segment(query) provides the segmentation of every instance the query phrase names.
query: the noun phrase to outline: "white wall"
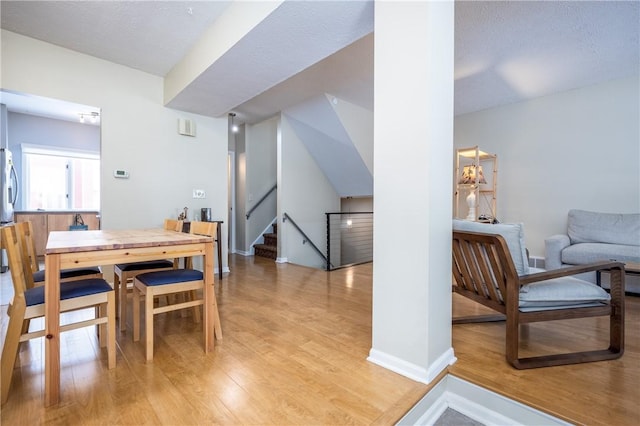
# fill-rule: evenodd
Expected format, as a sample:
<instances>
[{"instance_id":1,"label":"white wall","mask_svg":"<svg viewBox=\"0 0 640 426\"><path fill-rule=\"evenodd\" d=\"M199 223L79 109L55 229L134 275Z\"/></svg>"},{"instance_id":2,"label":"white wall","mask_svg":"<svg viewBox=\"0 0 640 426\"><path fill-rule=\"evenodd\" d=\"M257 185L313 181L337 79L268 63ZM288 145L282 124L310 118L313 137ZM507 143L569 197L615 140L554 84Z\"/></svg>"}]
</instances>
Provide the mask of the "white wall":
<instances>
[{"instance_id":1,"label":"white wall","mask_svg":"<svg viewBox=\"0 0 640 426\"><path fill-rule=\"evenodd\" d=\"M213 219L227 219L227 118L216 119L169 109L163 106L163 83L162 78L2 30L2 66L1 85L4 89L101 107L102 211L102 227L114 229L161 226L165 217L176 217L184 206L189 207L190 218L203 207L211 207ZM177 118L193 119L196 124L196 137L181 136L177 132ZM124 169L130 172L130 179L117 179L113 177L113 169ZM206 199L192 199L192 189L205 189ZM223 241L226 241L226 222L223 228ZM222 266L226 266L226 245Z\"/></svg>"},{"instance_id":2,"label":"white wall","mask_svg":"<svg viewBox=\"0 0 640 426\"><path fill-rule=\"evenodd\" d=\"M277 133L279 116L272 118L256 124L246 126L246 192L245 197L246 211L257 205L258 201L277 183ZM243 250L250 251L251 245L263 232L277 215L277 194L274 190L252 213L248 220L244 216L242 220L246 227L246 237Z\"/></svg>"},{"instance_id":3,"label":"white wall","mask_svg":"<svg viewBox=\"0 0 640 426\"><path fill-rule=\"evenodd\" d=\"M330 103L338 116L347 133L370 173L374 175L373 149L373 134L374 128L373 115L373 111L367 109L340 99L335 98L330 95L326 95L331 99Z\"/></svg>"},{"instance_id":4,"label":"white wall","mask_svg":"<svg viewBox=\"0 0 640 426\"><path fill-rule=\"evenodd\" d=\"M340 205L340 199L330 183L291 126L285 114L281 114L280 131L278 142L278 218L284 218L283 213L287 212L319 249L326 255L326 219L325 212L332 212L339 211ZM313 249L309 243L303 244L303 238L288 220L286 223L279 222L279 257L287 260L292 263L319 268L324 268L324 261Z\"/></svg>"},{"instance_id":5,"label":"white wall","mask_svg":"<svg viewBox=\"0 0 640 426\"><path fill-rule=\"evenodd\" d=\"M621 79L515 104L455 117L455 147L459 148L477 145L484 151L498 154L497 218L502 222L524 222L526 242L532 256L544 256L544 239L548 236L566 231L567 213L572 208L604 212L640 212L640 181L639 76Z\"/></svg>"}]
</instances>

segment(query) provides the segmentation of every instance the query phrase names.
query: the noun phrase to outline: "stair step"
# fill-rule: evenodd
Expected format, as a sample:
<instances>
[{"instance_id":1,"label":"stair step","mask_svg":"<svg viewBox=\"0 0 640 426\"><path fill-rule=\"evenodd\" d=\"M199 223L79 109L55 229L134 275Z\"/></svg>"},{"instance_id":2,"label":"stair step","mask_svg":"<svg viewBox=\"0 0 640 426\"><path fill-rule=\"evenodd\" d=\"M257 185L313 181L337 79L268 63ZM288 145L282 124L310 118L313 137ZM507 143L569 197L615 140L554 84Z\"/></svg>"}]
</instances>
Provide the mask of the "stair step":
<instances>
[{"instance_id":1,"label":"stair step","mask_svg":"<svg viewBox=\"0 0 640 426\"><path fill-rule=\"evenodd\" d=\"M277 256L277 247L275 246L263 244L256 244L254 245L255 255L258 256L264 257L268 258L276 260Z\"/></svg>"},{"instance_id":2,"label":"stair step","mask_svg":"<svg viewBox=\"0 0 640 426\"><path fill-rule=\"evenodd\" d=\"M265 245L272 246L277 246L277 234L270 233L268 234L263 234L264 242Z\"/></svg>"}]
</instances>

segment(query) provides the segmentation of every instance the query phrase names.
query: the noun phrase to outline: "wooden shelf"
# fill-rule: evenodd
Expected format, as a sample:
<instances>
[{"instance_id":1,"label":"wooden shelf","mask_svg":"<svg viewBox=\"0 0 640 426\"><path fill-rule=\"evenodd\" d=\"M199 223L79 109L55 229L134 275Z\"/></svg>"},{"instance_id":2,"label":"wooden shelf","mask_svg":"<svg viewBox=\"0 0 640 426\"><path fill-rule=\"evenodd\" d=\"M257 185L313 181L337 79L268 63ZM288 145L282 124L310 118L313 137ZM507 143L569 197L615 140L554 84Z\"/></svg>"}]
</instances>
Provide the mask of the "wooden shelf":
<instances>
[{"instance_id":1,"label":"wooden shelf","mask_svg":"<svg viewBox=\"0 0 640 426\"><path fill-rule=\"evenodd\" d=\"M496 218L497 212L497 155L488 153L480 150L478 146L468 148L456 149L456 164L454 180L455 184L454 205L454 218L463 219L467 218L469 210L466 199L471 189L475 194L475 222L481 216L492 218ZM478 182L479 177L476 175L476 183L458 183L462 175L463 168L470 165L476 165L481 166L486 183L483 184ZM491 220L483 219L482 222L490 222Z\"/></svg>"}]
</instances>

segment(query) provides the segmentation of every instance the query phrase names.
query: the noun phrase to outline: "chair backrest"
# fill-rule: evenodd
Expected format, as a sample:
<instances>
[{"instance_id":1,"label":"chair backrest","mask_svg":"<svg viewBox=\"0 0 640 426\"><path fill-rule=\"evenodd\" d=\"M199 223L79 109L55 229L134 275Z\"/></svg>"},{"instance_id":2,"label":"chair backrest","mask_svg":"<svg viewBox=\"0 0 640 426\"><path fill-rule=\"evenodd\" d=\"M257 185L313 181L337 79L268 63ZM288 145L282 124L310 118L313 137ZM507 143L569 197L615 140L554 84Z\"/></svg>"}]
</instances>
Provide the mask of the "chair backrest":
<instances>
[{"instance_id":1,"label":"chair backrest","mask_svg":"<svg viewBox=\"0 0 640 426\"><path fill-rule=\"evenodd\" d=\"M182 232L183 226L183 222L182 220L170 219L165 219L164 222L164 229L166 230L170 230L180 232Z\"/></svg>"},{"instance_id":2,"label":"chair backrest","mask_svg":"<svg viewBox=\"0 0 640 426\"><path fill-rule=\"evenodd\" d=\"M27 269L24 264L28 264L28 259L24 258L19 235L16 228L18 224L0 228L2 241L7 254L8 263L12 279L14 291L14 298L24 298L24 294L27 289L32 287L28 287L27 282L27 278L25 275L25 270L30 270L30 265ZM28 274L31 278L31 282L33 285L33 279L32 274Z\"/></svg>"},{"instance_id":3,"label":"chair backrest","mask_svg":"<svg viewBox=\"0 0 640 426\"><path fill-rule=\"evenodd\" d=\"M190 224L190 232L191 234L208 236L213 237L216 235L217 229L217 222L210 222L192 221Z\"/></svg>"},{"instance_id":4,"label":"chair backrest","mask_svg":"<svg viewBox=\"0 0 640 426\"><path fill-rule=\"evenodd\" d=\"M40 270L38 259L35 247L35 241L33 231L33 227L31 221L24 221L15 224L15 230L19 241L25 277L26 281L27 289L34 287L33 275Z\"/></svg>"},{"instance_id":5,"label":"chair backrest","mask_svg":"<svg viewBox=\"0 0 640 426\"><path fill-rule=\"evenodd\" d=\"M453 290L504 314L507 291L519 291L519 278L505 239L500 235L461 231L454 231L452 245L452 268L454 284Z\"/></svg>"},{"instance_id":6,"label":"chair backrest","mask_svg":"<svg viewBox=\"0 0 640 426\"><path fill-rule=\"evenodd\" d=\"M21 244L23 245L22 249L24 253L28 256L31 266L32 271L35 272L39 271L39 264L35 248L35 241L33 231L33 227L31 221L24 221L15 223L16 231L20 240Z\"/></svg>"}]
</instances>

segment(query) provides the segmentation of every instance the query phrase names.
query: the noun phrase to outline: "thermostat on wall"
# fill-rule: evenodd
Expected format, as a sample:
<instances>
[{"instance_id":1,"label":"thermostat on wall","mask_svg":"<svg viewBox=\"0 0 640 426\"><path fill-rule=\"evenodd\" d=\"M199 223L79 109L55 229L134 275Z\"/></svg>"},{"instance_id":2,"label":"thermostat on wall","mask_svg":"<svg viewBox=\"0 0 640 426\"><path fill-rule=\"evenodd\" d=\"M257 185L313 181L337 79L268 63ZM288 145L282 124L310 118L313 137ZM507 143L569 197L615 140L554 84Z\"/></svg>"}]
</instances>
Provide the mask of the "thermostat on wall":
<instances>
[{"instance_id":1,"label":"thermostat on wall","mask_svg":"<svg viewBox=\"0 0 640 426\"><path fill-rule=\"evenodd\" d=\"M126 179L129 178L129 172L122 170L114 170L114 177L118 178L122 178Z\"/></svg>"}]
</instances>

